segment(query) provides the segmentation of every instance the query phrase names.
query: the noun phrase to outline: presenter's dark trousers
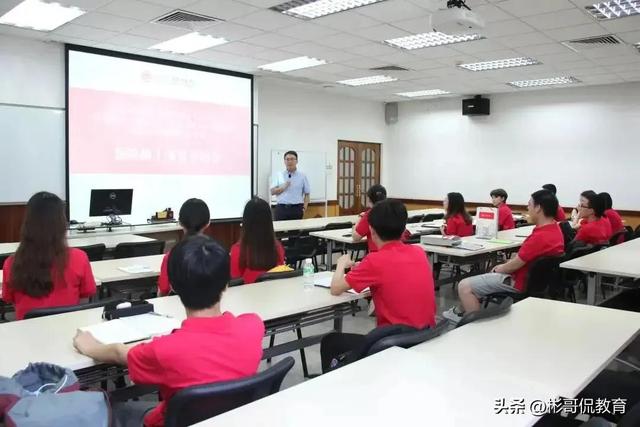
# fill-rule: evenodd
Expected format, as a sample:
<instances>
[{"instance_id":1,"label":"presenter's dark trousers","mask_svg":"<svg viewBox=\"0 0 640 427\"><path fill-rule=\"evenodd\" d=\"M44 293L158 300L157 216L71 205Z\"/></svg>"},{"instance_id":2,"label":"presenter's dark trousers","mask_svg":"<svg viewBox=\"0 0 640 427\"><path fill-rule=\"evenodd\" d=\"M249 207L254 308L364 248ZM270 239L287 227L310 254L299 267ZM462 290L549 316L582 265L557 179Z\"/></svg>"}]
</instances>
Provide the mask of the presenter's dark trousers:
<instances>
[{"instance_id":1,"label":"presenter's dark trousers","mask_svg":"<svg viewBox=\"0 0 640 427\"><path fill-rule=\"evenodd\" d=\"M284 220L298 220L303 218L304 210L303 211L304 205L302 204L277 204L275 212L275 221Z\"/></svg>"}]
</instances>

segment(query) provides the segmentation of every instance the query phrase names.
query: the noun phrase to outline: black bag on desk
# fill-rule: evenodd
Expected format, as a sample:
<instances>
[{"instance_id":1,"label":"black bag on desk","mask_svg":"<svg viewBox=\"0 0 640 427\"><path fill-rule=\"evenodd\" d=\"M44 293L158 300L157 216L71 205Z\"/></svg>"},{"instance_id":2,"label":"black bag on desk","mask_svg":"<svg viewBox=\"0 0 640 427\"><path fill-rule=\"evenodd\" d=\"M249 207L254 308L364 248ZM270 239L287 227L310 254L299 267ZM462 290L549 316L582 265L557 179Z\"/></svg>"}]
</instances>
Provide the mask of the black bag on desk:
<instances>
[{"instance_id":1,"label":"black bag on desk","mask_svg":"<svg viewBox=\"0 0 640 427\"><path fill-rule=\"evenodd\" d=\"M133 301L119 300L110 303L104 306L102 318L105 320L111 320L148 313L154 311L154 305L146 301ZM117 308L122 304L126 305L126 307Z\"/></svg>"}]
</instances>

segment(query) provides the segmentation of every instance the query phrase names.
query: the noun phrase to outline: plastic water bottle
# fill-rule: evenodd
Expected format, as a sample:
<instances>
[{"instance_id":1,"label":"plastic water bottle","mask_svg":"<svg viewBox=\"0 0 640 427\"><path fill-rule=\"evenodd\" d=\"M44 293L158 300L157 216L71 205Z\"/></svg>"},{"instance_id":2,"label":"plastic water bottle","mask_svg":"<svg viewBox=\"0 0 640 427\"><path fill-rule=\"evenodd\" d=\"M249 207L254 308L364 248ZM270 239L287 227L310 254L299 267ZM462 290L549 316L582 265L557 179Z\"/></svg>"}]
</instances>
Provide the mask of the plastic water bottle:
<instances>
[{"instance_id":1,"label":"plastic water bottle","mask_svg":"<svg viewBox=\"0 0 640 427\"><path fill-rule=\"evenodd\" d=\"M314 285L314 268L311 257L304 260L303 271L304 289L309 290L313 289Z\"/></svg>"}]
</instances>

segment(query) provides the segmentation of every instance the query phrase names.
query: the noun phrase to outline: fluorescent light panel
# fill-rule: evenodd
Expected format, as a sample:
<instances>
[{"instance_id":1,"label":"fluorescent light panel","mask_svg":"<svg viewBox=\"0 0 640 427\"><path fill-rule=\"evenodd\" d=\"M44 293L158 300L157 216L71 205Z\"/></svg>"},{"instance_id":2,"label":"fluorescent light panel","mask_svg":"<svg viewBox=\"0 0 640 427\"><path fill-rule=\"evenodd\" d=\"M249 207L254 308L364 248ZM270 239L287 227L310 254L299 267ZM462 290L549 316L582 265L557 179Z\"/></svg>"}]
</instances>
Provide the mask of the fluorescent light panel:
<instances>
[{"instance_id":1,"label":"fluorescent light panel","mask_svg":"<svg viewBox=\"0 0 640 427\"><path fill-rule=\"evenodd\" d=\"M359 78L344 80L336 82L345 85L354 86L358 86L383 83L395 81L398 79L396 78L384 75L374 75L376 76L371 76Z\"/></svg>"},{"instance_id":2,"label":"fluorescent light panel","mask_svg":"<svg viewBox=\"0 0 640 427\"><path fill-rule=\"evenodd\" d=\"M312 19L332 14L379 2L385 0L293 0L273 7L270 9L295 17L303 19Z\"/></svg>"},{"instance_id":3,"label":"fluorescent light panel","mask_svg":"<svg viewBox=\"0 0 640 427\"><path fill-rule=\"evenodd\" d=\"M511 58L488 61L473 63L460 64L459 67L472 71L484 71L508 68L535 65L540 64L538 60L528 57L519 57L517 58Z\"/></svg>"},{"instance_id":4,"label":"fluorescent light panel","mask_svg":"<svg viewBox=\"0 0 640 427\"><path fill-rule=\"evenodd\" d=\"M616 19L640 14L640 0L613 0L593 4L592 6L586 6L587 11L599 20L603 20Z\"/></svg>"},{"instance_id":5,"label":"fluorescent light panel","mask_svg":"<svg viewBox=\"0 0 640 427\"><path fill-rule=\"evenodd\" d=\"M410 50L428 47L432 47L483 39L484 37L478 34L449 35L439 32L428 32L414 35L385 40L386 43L392 46Z\"/></svg>"},{"instance_id":6,"label":"fluorescent light panel","mask_svg":"<svg viewBox=\"0 0 640 427\"><path fill-rule=\"evenodd\" d=\"M578 83L582 82L574 77L568 76L564 76L560 77L556 77L541 79L514 81L508 83L509 85L520 88L556 85L560 85Z\"/></svg>"},{"instance_id":7,"label":"fluorescent light panel","mask_svg":"<svg viewBox=\"0 0 640 427\"><path fill-rule=\"evenodd\" d=\"M258 68L265 70L277 72L286 72L301 69L312 67L320 65L326 64L325 60L304 56L293 58L259 66Z\"/></svg>"},{"instance_id":8,"label":"fluorescent light panel","mask_svg":"<svg viewBox=\"0 0 640 427\"><path fill-rule=\"evenodd\" d=\"M215 46L227 43L228 41L223 38L217 38L210 35L203 35L197 32L194 32L165 41L149 47L149 49L158 50L168 52L186 54L209 48Z\"/></svg>"},{"instance_id":9,"label":"fluorescent light panel","mask_svg":"<svg viewBox=\"0 0 640 427\"><path fill-rule=\"evenodd\" d=\"M450 92L438 89L434 89L430 90L424 90L409 92L396 93L396 95L413 98L413 97L432 96L443 95L450 94Z\"/></svg>"},{"instance_id":10,"label":"fluorescent light panel","mask_svg":"<svg viewBox=\"0 0 640 427\"><path fill-rule=\"evenodd\" d=\"M37 0L25 0L0 17L0 24L10 25L20 27L29 28L40 31L50 31L84 14L84 11L76 7L65 7L57 3L47 3Z\"/></svg>"}]
</instances>

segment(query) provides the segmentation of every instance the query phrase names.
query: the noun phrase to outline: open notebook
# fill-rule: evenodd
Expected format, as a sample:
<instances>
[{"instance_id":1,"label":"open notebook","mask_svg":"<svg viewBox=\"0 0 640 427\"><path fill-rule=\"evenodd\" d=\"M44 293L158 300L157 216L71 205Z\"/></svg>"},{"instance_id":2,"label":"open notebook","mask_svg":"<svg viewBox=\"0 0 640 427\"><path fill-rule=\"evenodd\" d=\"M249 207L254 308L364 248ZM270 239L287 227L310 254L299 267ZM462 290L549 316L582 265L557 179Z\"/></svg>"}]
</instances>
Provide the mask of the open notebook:
<instances>
[{"instance_id":1,"label":"open notebook","mask_svg":"<svg viewBox=\"0 0 640 427\"><path fill-rule=\"evenodd\" d=\"M322 272L314 274L314 285L319 287L330 288L331 286L331 280L334 272ZM354 290L350 288L347 292L354 294L359 294ZM370 291L368 287L362 291L362 293Z\"/></svg>"},{"instance_id":2,"label":"open notebook","mask_svg":"<svg viewBox=\"0 0 640 427\"><path fill-rule=\"evenodd\" d=\"M155 336L165 335L180 327L181 322L176 319L154 313L147 313L141 315L126 317L108 321L80 328L83 331L88 331L100 342L104 344L123 343L129 343L149 339Z\"/></svg>"}]
</instances>

